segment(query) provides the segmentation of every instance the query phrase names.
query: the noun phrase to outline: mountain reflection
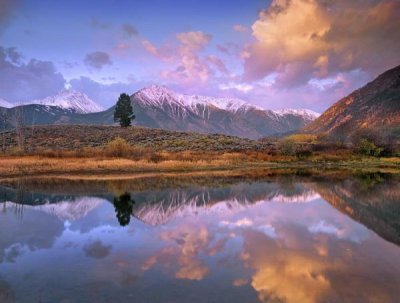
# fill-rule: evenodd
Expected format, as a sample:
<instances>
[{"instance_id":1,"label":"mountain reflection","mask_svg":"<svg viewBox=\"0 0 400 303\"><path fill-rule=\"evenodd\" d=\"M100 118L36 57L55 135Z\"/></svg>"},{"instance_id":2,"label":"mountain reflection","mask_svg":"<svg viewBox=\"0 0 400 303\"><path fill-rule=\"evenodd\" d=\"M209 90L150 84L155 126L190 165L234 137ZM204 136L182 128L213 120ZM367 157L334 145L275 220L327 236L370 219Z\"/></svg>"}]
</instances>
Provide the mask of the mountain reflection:
<instances>
[{"instance_id":1,"label":"mountain reflection","mask_svg":"<svg viewBox=\"0 0 400 303\"><path fill-rule=\"evenodd\" d=\"M26 189L23 182L15 186L0 186L0 202L8 201L10 205L3 204L0 210L4 212L14 204L14 213L22 215L24 208L33 206L48 213L52 213L62 220L75 220L86 215L105 201L113 202L117 219L121 226L129 225L132 216L145 223L153 226L166 223L173 218L188 215L194 215L200 211L213 211L219 208L228 211L249 206L266 201L288 203L306 203L322 197L326 201L342 212L370 228L389 241L400 244L400 212L399 208L400 194L398 176L376 173L342 177L334 176L334 178L305 176L284 178L278 176L267 182L242 182L237 178L233 184L217 187L193 185L181 188L168 187L168 182L165 189L153 189L143 188L139 191L131 191L128 184L125 190L117 189L124 194L116 196L108 191L98 193L91 197L93 190L87 182L83 184L79 183L66 185L70 190L66 192L38 192L33 189ZM74 190L80 193L79 197L74 194ZM115 185L106 185L112 189ZM150 181L149 187L153 186Z\"/></svg>"},{"instance_id":2,"label":"mountain reflection","mask_svg":"<svg viewBox=\"0 0 400 303\"><path fill-rule=\"evenodd\" d=\"M138 188L135 183L114 183L93 187L86 183L74 193L74 186L67 184L58 188L39 184L36 188L25 184L0 186L0 299L21 302L106 302L108 297L120 302L131 302L133 293L137 302L202 302L206 301L227 302L297 302L308 303L331 302L396 302L399 296L400 270L399 224L400 220L400 188L398 175L374 174L346 176L332 174L328 176L275 176L251 181L238 178L225 183L206 180L181 186L165 182L157 188L149 179L149 185ZM43 285L47 285L47 291L39 293Z\"/></svg>"}]
</instances>

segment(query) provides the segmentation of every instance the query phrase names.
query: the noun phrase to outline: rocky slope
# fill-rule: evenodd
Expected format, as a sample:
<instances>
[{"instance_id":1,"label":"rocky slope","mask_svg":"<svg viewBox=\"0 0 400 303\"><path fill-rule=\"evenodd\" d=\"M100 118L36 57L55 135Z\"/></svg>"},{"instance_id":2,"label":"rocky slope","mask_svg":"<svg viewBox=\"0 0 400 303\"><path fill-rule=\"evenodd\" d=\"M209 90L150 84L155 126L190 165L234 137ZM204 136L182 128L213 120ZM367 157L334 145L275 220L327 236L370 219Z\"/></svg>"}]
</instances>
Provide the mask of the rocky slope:
<instances>
[{"instance_id":1,"label":"rocky slope","mask_svg":"<svg viewBox=\"0 0 400 303\"><path fill-rule=\"evenodd\" d=\"M371 128L376 129L384 129L388 130L400 127L400 66L387 71L379 76L374 80L363 87L355 91L332 106L317 119L305 127L303 131L309 133L326 133L335 136L349 136L358 130Z\"/></svg>"}]
</instances>

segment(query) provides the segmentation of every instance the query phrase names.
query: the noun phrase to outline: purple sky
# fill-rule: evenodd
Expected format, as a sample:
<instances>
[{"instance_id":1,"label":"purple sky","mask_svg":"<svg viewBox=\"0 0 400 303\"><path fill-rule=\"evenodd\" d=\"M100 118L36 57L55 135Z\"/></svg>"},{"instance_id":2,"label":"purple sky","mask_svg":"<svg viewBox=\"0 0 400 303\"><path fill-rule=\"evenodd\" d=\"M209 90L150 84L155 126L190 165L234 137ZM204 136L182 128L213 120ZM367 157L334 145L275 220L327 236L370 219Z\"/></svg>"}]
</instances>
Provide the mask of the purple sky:
<instances>
[{"instance_id":1,"label":"purple sky","mask_svg":"<svg viewBox=\"0 0 400 303\"><path fill-rule=\"evenodd\" d=\"M400 1L394 0L276 0L272 1L248 0L126 1L122 0L68 1L0 0L0 98L16 103L53 95L63 88L73 88L89 95L93 100L106 107L113 105L121 92L132 93L148 84L163 84L182 93L237 97L265 108L277 109L286 107L305 108L322 111L339 99L387 69L400 64Z\"/></svg>"}]
</instances>

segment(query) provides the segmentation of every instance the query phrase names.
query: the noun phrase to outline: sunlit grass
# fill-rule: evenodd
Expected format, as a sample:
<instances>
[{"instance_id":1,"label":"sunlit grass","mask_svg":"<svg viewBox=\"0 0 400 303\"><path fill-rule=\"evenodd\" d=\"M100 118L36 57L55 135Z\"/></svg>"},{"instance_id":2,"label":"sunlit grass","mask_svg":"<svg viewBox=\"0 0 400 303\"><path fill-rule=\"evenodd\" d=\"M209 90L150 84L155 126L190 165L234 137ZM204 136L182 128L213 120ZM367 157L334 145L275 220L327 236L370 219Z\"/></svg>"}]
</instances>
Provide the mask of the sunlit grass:
<instances>
[{"instance_id":1,"label":"sunlit grass","mask_svg":"<svg viewBox=\"0 0 400 303\"><path fill-rule=\"evenodd\" d=\"M299 159L293 156L271 155L255 152L240 153L236 152L230 153L226 152L220 153L212 152L206 153L185 151L180 153L160 152L151 154L136 155L132 158L127 158L108 156L100 153L78 157L62 154L47 156L43 155L31 156L0 156L0 177L8 177L27 176L53 174L91 174L95 175L108 174L118 174L164 172L179 172L223 170L242 168L283 167L302 167L336 165L352 168L373 167L391 167L395 169L400 169L400 157L384 158L365 157L354 155L346 151L339 151L335 153L318 153L305 159Z\"/></svg>"}]
</instances>

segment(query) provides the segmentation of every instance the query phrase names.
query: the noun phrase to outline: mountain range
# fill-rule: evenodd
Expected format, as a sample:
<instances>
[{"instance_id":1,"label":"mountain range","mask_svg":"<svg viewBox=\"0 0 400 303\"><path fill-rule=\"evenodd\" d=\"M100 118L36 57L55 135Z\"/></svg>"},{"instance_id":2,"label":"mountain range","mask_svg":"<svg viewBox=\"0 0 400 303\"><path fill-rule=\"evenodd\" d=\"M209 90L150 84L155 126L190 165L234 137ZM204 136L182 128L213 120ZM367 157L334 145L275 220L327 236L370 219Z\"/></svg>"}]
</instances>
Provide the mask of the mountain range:
<instances>
[{"instance_id":1,"label":"mountain range","mask_svg":"<svg viewBox=\"0 0 400 303\"><path fill-rule=\"evenodd\" d=\"M104 108L99 105L88 97L86 94L79 92L75 90L62 90L56 95L47 97L43 99L35 100L27 102L22 102L17 104L13 104L5 100L0 98L0 107L6 108L10 108L33 105L37 105L48 106L45 108L54 107L58 107L59 109L68 111L72 113L83 114L104 111Z\"/></svg>"},{"instance_id":2,"label":"mountain range","mask_svg":"<svg viewBox=\"0 0 400 303\"><path fill-rule=\"evenodd\" d=\"M218 133L256 139L270 135L297 131L318 117L318 113L304 109L297 110L293 109L285 109L278 111L267 110L238 99L220 98L179 94L163 86L153 85L142 89L132 95L131 99L136 118L133 122L134 125L178 131L206 133ZM27 104L9 108L10 104L6 102L2 103L9 117L14 117L18 111L23 113L25 125L62 124L77 124L114 125L114 107L104 110L83 93L71 90L64 90L55 96L33 101ZM15 119L9 119L7 128L15 127Z\"/></svg>"},{"instance_id":3,"label":"mountain range","mask_svg":"<svg viewBox=\"0 0 400 303\"><path fill-rule=\"evenodd\" d=\"M333 137L349 138L354 132L365 129L383 130L387 132L400 133L400 65L387 71L363 87L353 92L333 105L320 116L318 113L304 109L286 109L275 111L264 109L239 99L225 98L217 98L202 96L180 94L164 86L153 85L142 89L130 96L136 117L133 123L135 125L176 131L206 133L215 133L257 139L267 136L299 132L317 134L327 134ZM0 108L7 113L7 117L15 117L18 111L23 112L24 121L25 125L72 124L101 125L111 125L115 124L113 117L114 107L104 110L83 93L71 90L64 90L55 96L33 101L27 104L14 107L7 101L0 99ZM6 128L15 128L15 119L8 118Z\"/></svg>"}]
</instances>

